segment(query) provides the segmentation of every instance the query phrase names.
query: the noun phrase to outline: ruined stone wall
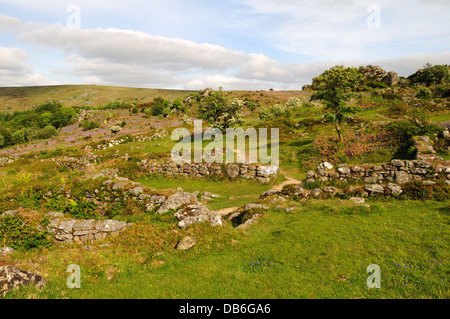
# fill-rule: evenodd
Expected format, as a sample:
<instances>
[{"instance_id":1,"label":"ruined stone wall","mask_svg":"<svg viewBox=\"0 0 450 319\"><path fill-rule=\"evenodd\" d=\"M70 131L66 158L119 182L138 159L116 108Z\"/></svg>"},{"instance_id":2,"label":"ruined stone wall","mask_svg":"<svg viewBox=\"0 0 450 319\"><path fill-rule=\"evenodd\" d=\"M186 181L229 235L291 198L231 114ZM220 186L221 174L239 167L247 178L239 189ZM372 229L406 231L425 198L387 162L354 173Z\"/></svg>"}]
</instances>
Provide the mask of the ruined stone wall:
<instances>
[{"instance_id":1,"label":"ruined stone wall","mask_svg":"<svg viewBox=\"0 0 450 319\"><path fill-rule=\"evenodd\" d=\"M332 164L326 162L319 165L317 171L309 171L307 174L307 182L338 180L345 182L353 180L361 180L367 183L396 182L402 184L415 180L430 180L437 179L443 176L447 179L447 183L450 183L450 165L444 164L436 164L422 160L414 160L412 161L395 159L390 162L379 165L361 165L355 166L341 165L336 170Z\"/></svg>"},{"instance_id":2,"label":"ruined stone wall","mask_svg":"<svg viewBox=\"0 0 450 319\"><path fill-rule=\"evenodd\" d=\"M278 174L278 168L271 166L266 166L259 164L249 165L251 164L232 164L204 163L200 164L192 163L186 163L178 164L171 161L166 163L150 162L144 159L141 163L141 168L143 172L153 175L174 176L180 175L192 178L202 178L210 176L237 178L254 179L262 183L267 183Z\"/></svg>"}]
</instances>

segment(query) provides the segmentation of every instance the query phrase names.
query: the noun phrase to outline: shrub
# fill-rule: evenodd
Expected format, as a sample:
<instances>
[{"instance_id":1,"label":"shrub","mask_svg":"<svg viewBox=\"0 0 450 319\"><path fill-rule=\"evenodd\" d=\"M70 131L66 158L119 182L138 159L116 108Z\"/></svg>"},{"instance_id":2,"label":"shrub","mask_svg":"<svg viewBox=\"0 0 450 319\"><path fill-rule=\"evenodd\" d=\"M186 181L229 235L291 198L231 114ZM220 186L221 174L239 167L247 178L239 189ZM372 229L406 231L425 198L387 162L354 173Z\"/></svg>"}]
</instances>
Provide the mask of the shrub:
<instances>
[{"instance_id":1,"label":"shrub","mask_svg":"<svg viewBox=\"0 0 450 319\"><path fill-rule=\"evenodd\" d=\"M283 105L279 104L275 104L264 108L259 111L259 115L260 119L264 121L271 120L275 118L284 117L286 117L290 115L290 111Z\"/></svg>"},{"instance_id":2,"label":"shrub","mask_svg":"<svg viewBox=\"0 0 450 319\"><path fill-rule=\"evenodd\" d=\"M12 137L13 141L14 144L18 144L25 143L27 140L26 132L23 128L22 130L17 131L13 133Z\"/></svg>"},{"instance_id":3,"label":"shrub","mask_svg":"<svg viewBox=\"0 0 450 319\"><path fill-rule=\"evenodd\" d=\"M54 126L50 125L49 125L37 131L37 138L40 139L47 139L58 135L58 132Z\"/></svg>"},{"instance_id":4,"label":"shrub","mask_svg":"<svg viewBox=\"0 0 450 319\"><path fill-rule=\"evenodd\" d=\"M443 98L450 97L450 87L447 85L442 84L434 87L433 92L433 97L436 98Z\"/></svg>"},{"instance_id":5,"label":"shrub","mask_svg":"<svg viewBox=\"0 0 450 319\"><path fill-rule=\"evenodd\" d=\"M430 99L432 97L432 93L430 89L426 88L427 87L420 86L417 91L416 98L425 99Z\"/></svg>"},{"instance_id":6,"label":"shrub","mask_svg":"<svg viewBox=\"0 0 450 319\"><path fill-rule=\"evenodd\" d=\"M243 101L236 99L230 100L221 89L218 91L213 91L206 97L202 100L198 110L200 119L204 120L214 127L224 130L242 122L242 110L244 105Z\"/></svg>"},{"instance_id":7,"label":"shrub","mask_svg":"<svg viewBox=\"0 0 450 319\"><path fill-rule=\"evenodd\" d=\"M419 84L423 84L427 86L434 84L438 84L445 83L450 81L450 77L449 66L445 65L438 65L432 66L428 63L424 68L419 70L408 78L412 83Z\"/></svg>"},{"instance_id":8,"label":"shrub","mask_svg":"<svg viewBox=\"0 0 450 319\"><path fill-rule=\"evenodd\" d=\"M294 97L292 97L285 103L285 107L289 109L291 109L298 108L302 106L302 100L298 98Z\"/></svg>"},{"instance_id":9,"label":"shrub","mask_svg":"<svg viewBox=\"0 0 450 319\"><path fill-rule=\"evenodd\" d=\"M84 122L83 122L81 126L82 126L85 131L91 130L96 128L100 127L100 124L98 122L92 121L86 121Z\"/></svg>"},{"instance_id":10,"label":"shrub","mask_svg":"<svg viewBox=\"0 0 450 319\"><path fill-rule=\"evenodd\" d=\"M446 201L450 199L450 186L443 183L439 183L432 185L426 185L421 182L423 181L412 181L404 184L402 188L403 192L402 194L403 198L418 200L425 200Z\"/></svg>"},{"instance_id":11,"label":"shrub","mask_svg":"<svg viewBox=\"0 0 450 319\"><path fill-rule=\"evenodd\" d=\"M5 143L5 139L4 139L3 135L0 134L0 147L3 147Z\"/></svg>"},{"instance_id":12,"label":"shrub","mask_svg":"<svg viewBox=\"0 0 450 319\"><path fill-rule=\"evenodd\" d=\"M156 99L155 97L153 104L151 108L151 114L154 116L158 116L162 115L163 117L167 117L170 113L170 105L171 107L170 101L166 100L165 99L161 97L157 97Z\"/></svg>"},{"instance_id":13,"label":"shrub","mask_svg":"<svg viewBox=\"0 0 450 319\"><path fill-rule=\"evenodd\" d=\"M6 216L0 219L0 234L2 241L4 240L8 245L15 249L29 249L49 246L51 242L47 237L47 231L38 231L38 226L34 227L25 223L23 219L18 216Z\"/></svg>"}]
</instances>

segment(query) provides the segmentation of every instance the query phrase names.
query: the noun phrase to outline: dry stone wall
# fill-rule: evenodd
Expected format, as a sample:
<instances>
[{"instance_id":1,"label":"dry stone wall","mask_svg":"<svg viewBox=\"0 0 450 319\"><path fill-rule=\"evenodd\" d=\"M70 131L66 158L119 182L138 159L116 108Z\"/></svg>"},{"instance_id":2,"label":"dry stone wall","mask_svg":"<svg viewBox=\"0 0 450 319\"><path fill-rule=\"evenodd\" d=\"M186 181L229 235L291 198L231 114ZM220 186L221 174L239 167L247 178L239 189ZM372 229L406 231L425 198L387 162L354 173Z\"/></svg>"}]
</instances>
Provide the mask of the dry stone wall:
<instances>
[{"instance_id":1,"label":"dry stone wall","mask_svg":"<svg viewBox=\"0 0 450 319\"><path fill-rule=\"evenodd\" d=\"M271 166L266 166L259 164L250 165L248 164L232 164L204 163L200 164L192 163L184 163L178 164L171 161L163 163L155 162L150 162L144 159L141 163L141 169L144 173L153 175L176 176L184 176L192 178L202 178L210 176L220 176L232 178L238 178L253 179L262 183L267 183L278 174L278 168Z\"/></svg>"},{"instance_id":2,"label":"dry stone wall","mask_svg":"<svg viewBox=\"0 0 450 319\"><path fill-rule=\"evenodd\" d=\"M442 164L437 164L422 160L411 160L413 161L395 159L390 162L379 165L362 165L354 166L340 165L336 170L332 164L326 162L319 165L317 171L309 171L307 174L307 182L338 180L344 182L361 180L367 183L395 182L401 184L416 180L430 180L437 179L444 176L450 185L450 166L448 163Z\"/></svg>"}]
</instances>

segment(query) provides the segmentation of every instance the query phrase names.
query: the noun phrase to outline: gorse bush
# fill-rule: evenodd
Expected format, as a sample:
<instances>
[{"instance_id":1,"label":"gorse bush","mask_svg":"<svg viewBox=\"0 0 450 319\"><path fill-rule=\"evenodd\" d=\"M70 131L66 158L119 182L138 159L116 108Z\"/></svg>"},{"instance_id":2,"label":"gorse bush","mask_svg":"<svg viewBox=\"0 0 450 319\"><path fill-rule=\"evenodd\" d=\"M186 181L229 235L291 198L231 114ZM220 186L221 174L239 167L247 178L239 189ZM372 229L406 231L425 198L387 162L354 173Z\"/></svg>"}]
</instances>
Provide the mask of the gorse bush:
<instances>
[{"instance_id":1,"label":"gorse bush","mask_svg":"<svg viewBox=\"0 0 450 319\"><path fill-rule=\"evenodd\" d=\"M275 118L283 117L287 117L291 114L289 109L284 105L280 104L276 104L269 106L265 107L259 111L259 115L260 119L264 121L271 120Z\"/></svg>"},{"instance_id":2,"label":"gorse bush","mask_svg":"<svg viewBox=\"0 0 450 319\"><path fill-rule=\"evenodd\" d=\"M82 123L81 126L85 131L92 130L100 127L100 124L98 122L92 121L86 121Z\"/></svg>"},{"instance_id":3,"label":"gorse bush","mask_svg":"<svg viewBox=\"0 0 450 319\"><path fill-rule=\"evenodd\" d=\"M6 216L0 219L0 241L15 249L21 249L28 250L34 248L46 247L50 245L51 241L47 236L47 233L41 225L31 225L26 222L19 216Z\"/></svg>"},{"instance_id":4,"label":"gorse bush","mask_svg":"<svg viewBox=\"0 0 450 319\"><path fill-rule=\"evenodd\" d=\"M421 86L419 86L419 88L417 90L416 98L424 99L428 99L432 98L432 94L431 90L425 87Z\"/></svg>"}]
</instances>

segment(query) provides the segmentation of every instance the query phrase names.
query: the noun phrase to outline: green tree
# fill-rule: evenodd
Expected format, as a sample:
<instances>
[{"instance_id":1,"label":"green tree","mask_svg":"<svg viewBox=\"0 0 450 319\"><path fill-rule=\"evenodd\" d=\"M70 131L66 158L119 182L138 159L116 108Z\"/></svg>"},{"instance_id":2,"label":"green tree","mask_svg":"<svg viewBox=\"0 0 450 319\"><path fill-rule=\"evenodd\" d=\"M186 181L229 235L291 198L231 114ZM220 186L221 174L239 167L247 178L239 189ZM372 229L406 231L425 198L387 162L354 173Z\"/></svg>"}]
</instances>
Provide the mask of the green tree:
<instances>
[{"instance_id":1,"label":"green tree","mask_svg":"<svg viewBox=\"0 0 450 319\"><path fill-rule=\"evenodd\" d=\"M167 117L170 113L170 108L171 104L170 101L166 100L165 99L161 97L158 97L154 99L152 107L151 108L153 117L154 116L158 116L162 115L163 117Z\"/></svg>"},{"instance_id":2,"label":"green tree","mask_svg":"<svg viewBox=\"0 0 450 319\"><path fill-rule=\"evenodd\" d=\"M338 135L339 141L342 141L340 125L348 113L355 113L359 109L356 107L348 106L346 103L352 96L351 92L361 83L362 77L357 68L351 67L346 68L342 66L335 66L313 79L313 82L318 83L318 89L311 97L310 101L319 100L323 102L328 112L325 113L325 117L335 123L335 127Z\"/></svg>"},{"instance_id":3,"label":"green tree","mask_svg":"<svg viewBox=\"0 0 450 319\"><path fill-rule=\"evenodd\" d=\"M242 116L243 102L237 99L232 100L227 97L225 91L224 93L220 87L219 91L214 91L210 93L211 94L202 100L198 110L200 119L207 121L212 126L224 130L242 122Z\"/></svg>"}]
</instances>

